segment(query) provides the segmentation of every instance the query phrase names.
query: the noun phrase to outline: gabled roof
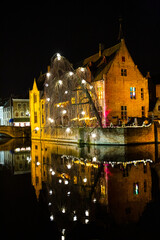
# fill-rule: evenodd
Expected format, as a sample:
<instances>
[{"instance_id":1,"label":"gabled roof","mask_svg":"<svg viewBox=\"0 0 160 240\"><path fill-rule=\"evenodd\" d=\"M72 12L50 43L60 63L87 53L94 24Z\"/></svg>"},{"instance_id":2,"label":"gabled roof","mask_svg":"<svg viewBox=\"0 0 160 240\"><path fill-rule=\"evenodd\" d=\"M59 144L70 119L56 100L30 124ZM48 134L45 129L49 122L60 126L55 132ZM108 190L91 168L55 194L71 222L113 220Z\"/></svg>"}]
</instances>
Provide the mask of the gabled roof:
<instances>
[{"instance_id":1,"label":"gabled roof","mask_svg":"<svg viewBox=\"0 0 160 240\"><path fill-rule=\"evenodd\" d=\"M117 52L120 48L121 44L121 42L109 48L103 50L101 54L101 56L99 56L99 53L97 53L83 60L83 61L82 65L85 67L89 67L90 70L92 74L92 81L95 81L103 79L103 74L106 74L110 68L114 58Z\"/></svg>"}]
</instances>

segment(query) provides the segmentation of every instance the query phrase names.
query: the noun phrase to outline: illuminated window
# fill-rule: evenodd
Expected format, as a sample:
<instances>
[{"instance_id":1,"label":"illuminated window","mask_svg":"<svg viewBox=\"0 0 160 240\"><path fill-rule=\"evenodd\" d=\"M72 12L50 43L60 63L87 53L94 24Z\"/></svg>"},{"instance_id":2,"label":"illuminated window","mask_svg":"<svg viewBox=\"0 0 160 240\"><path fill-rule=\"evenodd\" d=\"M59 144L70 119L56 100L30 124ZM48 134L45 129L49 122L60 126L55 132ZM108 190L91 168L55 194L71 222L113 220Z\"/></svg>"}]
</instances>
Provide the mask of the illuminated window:
<instances>
[{"instance_id":1,"label":"illuminated window","mask_svg":"<svg viewBox=\"0 0 160 240\"><path fill-rule=\"evenodd\" d=\"M127 120L127 106L121 106L121 119L126 120Z\"/></svg>"},{"instance_id":2,"label":"illuminated window","mask_svg":"<svg viewBox=\"0 0 160 240\"><path fill-rule=\"evenodd\" d=\"M142 106L142 117L145 117L145 106Z\"/></svg>"},{"instance_id":3,"label":"illuminated window","mask_svg":"<svg viewBox=\"0 0 160 240\"><path fill-rule=\"evenodd\" d=\"M102 99L103 97L102 86L99 86L98 85L97 90L98 99Z\"/></svg>"},{"instance_id":4,"label":"illuminated window","mask_svg":"<svg viewBox=\"0 0 160 240\"><path fill-rule=\"evenodd\" d=\"M18 109L20 109L21 108L21 104L19 102L18 104Z\"/></svg>"},{"instance_id":5,"label":"illuminated window","mask_svg":"<svg viewBox=\"0 0 160 240\"><path fill-rule=\"evenodd\" d=\"M72 97L71 100L71 104L75 104L75 97Z\"/></svg>"},{"instance_id":6,"label":"illuminated window","mask_svg":"<svg viewBox=\"0 0 160 240\"><path fill-rule=\"evenodd\" d=\"M133 193L134 195L138 195L139 193L139 184L137 183L133 183Z\"/></svg>"},{"instance_id":7,"label":"illuminated window","mask_svg":"<svg viewBox=\"0 0 160 240\"><path fill-rule=\"evenodd\" d=\"M145 89L141 88L141 99L144 100L144 90Z\"/></svg>"},{"instance_id":8,"label":"illuminated window","mask_svg":"<svg viewBox=\"0 0 160 240\"><path fill-rule=\"evenodd\" d=\"M121 69L121 76L127 76L127 69Z\"/></svg>"},{"instance_id":9,"label":"illuminated window","mask_svg":"<svg viewBox=\"0 0 160 240\"><path fill-rule=\"evenodd\" d=\"M134 87L130 87L130 98L132 99L136 99L136 88Z\"/></svg>"}]
</instances>

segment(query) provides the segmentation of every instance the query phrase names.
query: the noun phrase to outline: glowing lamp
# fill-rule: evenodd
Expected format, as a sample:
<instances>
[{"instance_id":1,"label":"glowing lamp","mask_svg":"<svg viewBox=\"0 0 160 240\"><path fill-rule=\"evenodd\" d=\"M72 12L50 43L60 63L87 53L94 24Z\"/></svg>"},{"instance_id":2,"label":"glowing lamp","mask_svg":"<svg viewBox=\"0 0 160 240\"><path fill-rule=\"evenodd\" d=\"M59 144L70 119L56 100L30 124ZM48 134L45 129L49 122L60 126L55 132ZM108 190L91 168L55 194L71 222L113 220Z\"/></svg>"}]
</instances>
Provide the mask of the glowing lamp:
<instances>
[{"instance_id":1,"label":"glowing lamp","mask_svg":"<svg viewBox=\"0 0 160 240\"><path fill-rule=\"evenodd\" d=\"M49 195L53 195L51 194L53 193L51 189L49 192Z\"/></svg>"},{"instance_id":2,"label":"glowing lamp","mask_svg":"<svg viewBox=\"0 0 160 240\"><path fill-rule=\"evenodd\" d=\"M95 157L93 157L92 161L93 159L93 162L96 162L97 158Z\"/></svg>"},{"instance_id":3,"label":"glowing lamp","mask_svg":"<svg viewBox=\"0 0 160 240\"><path fill-rule=\"evenodd\" d=\"M68 91L66 89L65 94L68 94Z\"/></svg>"},{"instance_id":4,"label":"glowing lamp","mask_svg":"<svg viewBox=\"0 0 160 240\"><path fill-rule=\"evenodd\" d=\"M72 76L73 74L74 73L70 71L69 74L69 76Z\"/></svg>"},{"instance_id":5,"label":"glowing lamp","mask_svg":"<svg viewBox=\"0 0 160 240\"><path fill-rule=\"evenodd\" d=\"M49 102L50 100L50 98L45 99Z\"/></svg>"},{"instance_id":6,"label":"glowing lamp","mask_svg":"<svg viewBox=\"0 0 160 240\"><path fill-rule=\"evenodd\" d=\"M51 174L54 175L55 175L55 172L53 170Z\"/></svg>"},{"instance_id":7,"label":"glowing lamp","mask_svg":"<svg viewBox=\"0 0 160 240\"><path fill-rule=\"evenodd\" d=\"M86 224L90 221L88 219L85 219L85 224Z\"/></svg>"},{"instance_id":8,"label":"glowing lamp","mask_svg":"<svg viewBox=\"0 0 160 240\"><path fill-rule=\"evenodd\" d=\"M50 221L53 221L54 220L54 216L52 214L50 217Z\"/></svg>"},{"instance_id":9,"label":"glowing lamp","mask_svg":"<svg viewBox=\"0 0 160 240\"><path fill-rule=\"evenodd\" d=\"M40 162L37 162L36 165L39 166L40 164Z\"/></svg>"},{"instance_id":10,"label":"glowing lamp","mask_svg":"<svg viewBox=\"0 0 160 240\"><path fill-rule=\"evenodd\" d=\"M93 132L91 136L93 137L91 138L96 138L96 134L94 133Z\"/></svg>"},{"instance_id":11,"label":"glowing lamp","mask_svg":"<svg viewBox=\"0 0 160 240\"><path fill-rule=\"evenodd\" d=\"M62 80L59 80L58 83L60 85L64 84L63 83Z\"/></svg>"},{"instance_id":12,"label":"glowing lamp","mask_svg":"<svg viewBox=\"0 0 160 240\"><path fill-rule=\"evenodd\" d=\"M66 180L64 181L65 185L68 185L69 181L68 183L68 180Z\"/></svg>"},{"instance_id":13,"label":"glowing lamp","mask_svg":"<svg viewBox=\"0 0 160 240\"><path fill-rule=\"evenodd\" d=\"M85 115L85 111L82 111L81 114L84 115Z\"/></svg>"},{"instance_id":14,"label":"glowing lamp","mask_svg":"<svg viewBox=\"0 0 160 240\"><path fill-rule=\"evenodd\" d=\"M48 72L46 73L48 74L46 74L48 78L52 75Z\"/></svg>"},{"instance_id":15,"label":"glowing lamp","mask_svg":"<svg viewBox=\"0 0 160 240\"><path fill-rule=\"evenodd\" d=\"M65 110L63 110L62 113L65 114L68 112Z\"/></svg>"},{"instance_id":16,"label":"glowing lamp","mask_svg":"<svg viewBox=\"0 0 160 240\"><path fill-rule=\"evenodd\" d=\"M71 169L71 164L67 164L67 168L70 169Z\"/></svg>"},{"instance_id":17,"label":"glowing lamp","mask_svg":"<svg viewBox=\"0 0 160 240\"><path fill-rule=\"evenodd\" d=\"M39 129L39 127L37 127L33 130L38 131Z\"/></svg>"},{"instance_id":18,"label":"glowing lamp","mask_svg":"<svg viewBox=\"0 0 160 240\"><path fill-rule=\"evenodd\" d=\"M46 83L45 86L48 87L49 85L50 84Z\"/></svg>"},{"instance_id":19,"label":"glowing lamp","mask_svg":"<svg viewBox=\"0 0 160 240\"><path fill-rule=\"evenodd\" d=\"M87 182L87 178L85 177L83 180L84 184L85 183Z\"/></svg>"},{"instance_id":20,"label":"glowing lamp","mask_svg":"<svg viewBox=\"0 0 160 240\"><path fill-rule=\"evenodd\" d=\"M62 211L63 214L64 212L65 214L66 210L63 206Z\"/></svg>"},{"instance_id":21,"label":"glowing lamp","mask_svg":"<svg viewBox=\"0 0 160 240\"><path fill-rule=\"evenodd\" d=\"M83 78L82 80L82 84L86 84L86 82Z\"/></svg>"},{"instance_id":22,"label":"glowing lamp","mask_svg":"<svg viewBox=\"0 0 160 240\"><path fill-rule=\"evenodd\" d=\"M86 69L82 67L80 68L81 72L84 72L85 70Z\"/></svg>"},{"instance_id":23,"label":"glowing lamp","mask_svg":"<svg viewBox=\"0 0 160 240\"><path fill-rule=\"evenodd\" d=\"M58 52L57 54L57 59L58 61L61 60L61 56Z\"/></svg>"},{"instance_id":24,"label":"glowing lamp","mask_svg":"<svg viewBox=\"0 0 160 240\"><path fill-rule=\"evenodd\" d=\"M70 133L71 131L72 130L68 127L66 130L67 133Z\"/></svg>"},{"instance_id":25,"label":"glowing lamp","mask_svg":"<svg viewBox=\"0 0 160 240\"><path fill-rule=\"evenodd\" d=\"M63 180L59 179L59 183L62 183L62 181Z\"/></svg>"}]
</instances>

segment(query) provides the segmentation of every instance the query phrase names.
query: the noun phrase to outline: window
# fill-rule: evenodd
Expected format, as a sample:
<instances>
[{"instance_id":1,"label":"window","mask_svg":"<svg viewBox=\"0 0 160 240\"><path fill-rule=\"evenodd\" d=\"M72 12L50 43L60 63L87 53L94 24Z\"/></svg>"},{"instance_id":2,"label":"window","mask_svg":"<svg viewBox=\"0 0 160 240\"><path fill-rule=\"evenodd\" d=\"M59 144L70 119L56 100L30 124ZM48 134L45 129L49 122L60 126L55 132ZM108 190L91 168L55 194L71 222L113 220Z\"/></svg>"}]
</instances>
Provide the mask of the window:
<instances>
[{"instance_id":1,"label":"window","mask_svg":"<svg viewBox=\"0 0 160 240\"><path fill-rule=\"evenodd\" d=\"M125 62L125 58L126 57L122 56L122 62Z\"/></svg>"},{"instance_id":2,"label":"window","mask_svg":"<svg viewBox=\"0 0 160 240\"><path fill-rule=\"evenodd\" d=\"M18 109L20 109L21 108L21 104L19 102L18 104Z\"/></svg>"},{"instance_id":3,"label":"window","mask_svg":"<svg viewBox=\"0 0 160 240\"><path fill-rule=\"evenodd\" d=\"M103 97L102 86L99 86L98 85L97 90L98 99L102 99Z\"/></svg>"},{"instance_id":4,"label":"window","mask_svg":"<svg viewBox=\"0 0 160 240\"><path fill-rule=\"evenodd\" d=\"M21 112L21 117L25 116L24 115L24 112Z\"/></svg>"},{"instance_id":5,"label":"window","mask_svg":"<svg viewBox=\"0 0 160 240\"><path fill-rule=\"evenodd\" d=\"M160 104L158 107L158 111L160 111Z\"/></svg>"},{"instance_id":6,"label":"window","mask_svg":"<svg viewBox=\"0 0 160 240\"><path fill-rule=\"evenodd\" d=\"M141 99L144 100L144 90L145 89L141 88Z\"/></svg>"},{"instance_id":7,"label":"window","mask_svg":"<svg viewBox=\"0 0 160 240\"><path fill-rule=\"evenodd\" d=\"M38 102L37 101L37 96L38 95L34 94L34 103Z\"/></svg>"},{"instance_id":8,"label":"window","mask_svg":"<svg viewBox=\"0 0 160 240\"><path fill-rule=\"evenodd\" d=\"M134 195L138 195L139 193L139 184L137 183L133 183L133 193Z\"/></svg>"},{"instance_id":9,"label":"window","mask_svg":"<svg viewBox=\"0 0 160 240\"><path fill-rule=\"evenodd\" d=\"M145 106L142 106L141 110L142 108L142 117L145 117Z\"/></svg>"},{"instance_id":10,"label":"window","mask_svg":"<svg viewBox=\"0 0 160 240\"><path fill-rule=\"evenodd\" d=\"M121 76L127 76L127 69L121 69Z\"/></svg>"},{"instance_id":11,"label":"window","mask_svg":"<svg viewBox=\"0 0 160 240\"><path fill-rule=\"evenodd\" d=\"M37 112L34 112L34 123L37 123Z\"/></svg>"},{"instance_id":12,"label":"window","mask_svg":"<svg viewBox=\"0 0 160 240\"><path fill-rule=\"evenodd\" d=\"M136 99L136 88L134 87L130 87L130 98L132 99Z\"/></svg>"},{"instance_id":13,"label":"window","mask_svg":"<svg viewBox=\"0 0 160 240\"><path fill-rule=\"evenodd\" d=\"M18 118L19 114L16 110L15 115L16 118L17 116Z\"/></svg>"},{"instance_id":14,"label":"window","mask_svg":"<svg viewBox=\"0 0 160 240\"><path fill-rule=\"evenodd\" d=\"M44 124L44 115L42 113L42 124Z\"/></svg>"},{"instance_id":15,"label":"window","mask_svg":"<svg viewBox=\"0 0 160 240\"><path fill-rule=\"evenodd\" d=\"M121 119L126 120L127 120L127 106L121 106Z\"/></svg>"}]
</instances>

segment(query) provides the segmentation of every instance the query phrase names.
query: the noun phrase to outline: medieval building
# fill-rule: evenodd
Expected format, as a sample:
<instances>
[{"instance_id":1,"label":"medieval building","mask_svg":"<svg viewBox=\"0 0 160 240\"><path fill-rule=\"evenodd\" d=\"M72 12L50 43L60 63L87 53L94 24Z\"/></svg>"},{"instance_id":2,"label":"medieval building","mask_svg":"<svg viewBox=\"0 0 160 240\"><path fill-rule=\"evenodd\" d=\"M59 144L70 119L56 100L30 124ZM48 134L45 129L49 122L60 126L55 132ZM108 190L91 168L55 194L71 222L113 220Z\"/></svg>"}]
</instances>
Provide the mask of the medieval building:
<instances>
[{"instance_id":1,"label":"medieval building","mask_svg":"<svg viewBox=\"0 0 160 240\"><path fill-rule=\"evenodd\" d=\"M51 64L51 69L49 69L47 74L41 75L39 79L34 81L33 88L30 92L30 101L31 125L32 137L38 138L42 138L47 135L49 136L53 130L55 126L70 127L94 127L98 125L102 127L108 126L111 124L116 125L128 123L130 118L141 118L145 119L148 115L149 107L149 102L148 79L143 76L134 62L126 46L124 38L123 37L119 43L109 48L103 50L99 49L99 52L83 60L80 67L74 71L71 64L63 57L57 54L57 56ZM65 70L67 73L63 74L61 73ZM58 133L55 131L54 135Z\"/></svg>"}]
</instances>

